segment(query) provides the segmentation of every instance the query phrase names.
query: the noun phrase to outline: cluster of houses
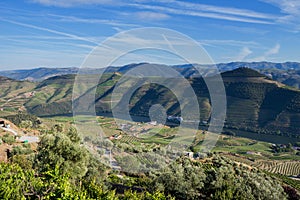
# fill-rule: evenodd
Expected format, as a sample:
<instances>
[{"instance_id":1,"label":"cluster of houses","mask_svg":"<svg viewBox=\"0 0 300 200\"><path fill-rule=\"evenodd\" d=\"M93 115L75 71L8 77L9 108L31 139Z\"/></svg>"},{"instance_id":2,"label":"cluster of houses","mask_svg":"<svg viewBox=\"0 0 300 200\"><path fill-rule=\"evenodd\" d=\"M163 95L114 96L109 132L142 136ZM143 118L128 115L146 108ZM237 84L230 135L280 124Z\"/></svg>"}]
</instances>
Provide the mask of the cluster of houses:
<instances>
[{"instance_id":1,"label":"cluster of houses","mask_svg":"<svg viewBox=\"0 0 300 200\"><path fill-rule=\"evenodd\" d=\"M111 140L117 140L122 138L122 135L116 134L111 136L108 138Z\"/></svg>"},{"instance_id":2,"label":"cluster of houses","mask_svg":"<svg viewBox=\"0 0 300 200\"><path fill-rule=\"evenodd\" d=\"M167 121L168 121L176 123L181 123L183 120L183 118L178 116L169 116L167 117Z\"/></svg>"},{"instance_id":3,"label":"cluster of houses","mask_svg":"<svg viewBox=\"0 0 300 200\"><path fill-rule=\"evenodd\" d=\"M300 151L300 147L295 145L294 146L291 144L272 144L271 149L272 147L273 152L277 153L280 152L288 152L293 150L298 151Z\"/></svg>"},{"instance_id":4,"label":"cluster of houses","mask_svg":"<svg viewBox=\"0 0 300 200\"><path fill-rule=\"evenodd\" d=\"M193 160L198 159L202 159L208 156L206 155L208 154L197 152L186 152L185 151L184 156L189 158Z\"/></svg>"},{"instance_id":5,"label":"cluster of houses","mask_svg":"<svg viewBox=\"0 0 300 200\"><path fill-rule=\"evenodd\" d=\"M10 127L10 125L4 121L0 121L0 127L9 129Z\"/></svg>"}]
</instances>

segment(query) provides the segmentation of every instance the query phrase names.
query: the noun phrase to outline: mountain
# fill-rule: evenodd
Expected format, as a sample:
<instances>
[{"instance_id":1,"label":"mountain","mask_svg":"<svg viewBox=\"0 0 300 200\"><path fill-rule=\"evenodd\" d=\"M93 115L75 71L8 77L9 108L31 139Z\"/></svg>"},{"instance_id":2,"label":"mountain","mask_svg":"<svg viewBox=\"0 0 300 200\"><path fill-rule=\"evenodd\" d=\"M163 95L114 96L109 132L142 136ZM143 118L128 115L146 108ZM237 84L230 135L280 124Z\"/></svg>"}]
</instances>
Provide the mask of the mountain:
<instances>
[{"instance_id":1,"label":"mountain","mask_svg":"<svg viewBox=\"0 0 300 200\"><path fill-rule=\"evenodd\" d=\"M249 68L257 70L269 69L288 70L294 69L295 70L300 70L300 63L294 62L276 63L271 62L267 62L263 61L265 62L239 62L223 63L217 64L218 68L223 70L225 71L234 69L238 68L243 67Z\"/></svg>"},{"instance_id":2,"label":"mountain","mask_svg":"<svg viewBox=\"0 0 300 200\"><path fill-rule=\"evenodd\" d=\"M300 91L293 89L287 87L254 70L243 67L231 71L225 72L221 74L224 82L227 99L227 104L226 127L228 128L254 132L258 133L275 134L283 134L287 136L295 136L299 137L300 125ZM180 115L179 103L173 93L169 90L160 85L153 84L150 88L149 84L141 87L134 93L135 95L130 102L131 114L146 116L151 105L158 104L163 105L170 115ZM208 121L210 117L211 107L210 102L211 102L207 87L203 79L198 77L189 79L190 84L193 88L197 96L200 106L201 120ZM174 87L181 88L180 83ZM137 96L140 98L135 98Z\"/></svg>"},{"instance_id":3,"label":"mountain","mask_svg":"<svg viewBox=\"0 0 300 200\"><path fill-rule=\"evenodd\" d=\"M226 128L235 129L257 132L255 133L278 134L288 136L295 136L299 137L300 125L300 91L289 87L270 78L250 68L243 67L221 73L223 79L227 97L227 105ZM5 92L1 94L0 108L8 109L12 110L25 109L30 113L40 116L46 116L67 115L72 113L72 104L73 86L76 75L63 75L61 76L55 76L38 83L34 83L26 81L18 81L2 77L0 80L1 86ZM171 90L159 84L150 83L139 87L132 93L129 105L130 113L133 115L147 117L151 106L157 104L163 105L169 115L180 115L180 108L178 100ZM123 76L120 72L107 73L102 76L95 88L96 92L95 99L96 112L100 113L111 112L111 96L117 84ZM187 79L194 90L200 106L201 116L201 120L209 121L211 109L210 98L207 87L202 77L191 77ZM167 81L176 88L183 88L183 82L173 78ZM74 104L85 103L83 97L77 97ZM86 93L82 96L91 94L93 88L83 88ZM179 95L186 96L186 90L179 90ZM85 74L86 78L87 82L91 76L96 76L98 75ZM120 94L116 96L120 99L127 94ZM122 109L126 105L114 105ZM120 69L116 70L125 72L129 69ZM125 83L120 85L121 89L126 87ZM88 105L86 109L90 109L92 105ZM133 68L136 66L126 66Z\"/></svg>"},{"instance_id":4,"label":"mountain","mask_svg":"<svg viewBox=\"0 0 300 200\"><path fill-rule=\"evenodd\" d=\"M296 134L300 129L300 94L299 90L291 89L282 84L272 80L268 77L259 74L252 76L257 72L250 72L254 70L244 68L240 68L230 72L226 72L222 74L226 90L227 100L227 125L238 129L251 130L262 133L266 131L277 132L284 131L287 135L292 134ZM240 77L235 74L253 74L250 76L244 77L243 75Z\"/></svg>"},{"instance_id":5,"label":"mountain","mask_svg":"<svg viewBox=\"0 0 300 200\"><path fill-rule=\"evenodd\" d=\"M52 115L71 114L71 110L72 92L73 85L74 83L75 75L63 75L61 76L57 76L47 79L36 85L34 89L34 94L30 100L25 103L25 106L29 112L39 116Z\"/></svg>"},{"instance_id":6,"label":"mountain","mask_svg":"<svg viewBox=\"0 0 300 200\"><path fill-rule=\"evenodd\" d=\"M233 62L229 63L224 63L216 64L217 68L222 72L228 71L243 67L254 69L263 74L268 76L277 81L296 88L299 88L300 84L300 63L294 62L277 63L267 62ZM123 74L137 67L148 63L135 63L117 67L112 65L106 69L97 69L87 68L83 69L75 68L40 68L25 70L16 70L4 71L0 72L2 76L18 80L28 80L36 82L39 82L51 77L70 74L77 74L80 69L80 73L89 74L99 74L104 72L109 73L119 72ZM196 66L200 68L203 74L207 74L212 69L212 65L186 64L180 65L172 65L171 67L176 70L182 75L187 78L195 77L199 77L199 72L193 67Z\"/></svg>"},{"instance_id":7,"label":"mountain","mask_svg":"<svg viewBox=\"0 0 300 200\"><path fill-rule=\"evenodd\" d=\"M21 70L16 70L2 71L1 74L3 76L18 80L40 81L41 81L54 76L68 74L75 74L78 72L78 68L35 68L37 69Z\"/></svg>"},{"instance_id":8,"label":"mountain","mask_svg":"<svg viewBox=\"0 0 300 200\"><path fill-rule=\"evenodd\" d=\"M76 74L80 72L82 74L102 74L105 70L107 73L120 72L124 73L133 68L144 63L141 63L137 64L131 64L120 67L108 67L106 70L102 68L97 69L93 68L86 68L82 69L74 67L66 68L38 68L34 69L18 70L11 70L1 71L1 76L7 77L13 79L23 81L21 80L26 80L36 82L40 82L49 78L57 76L66 75Z\"/></svg>"},{"instance_id":9,"label":"mountain","mask_svg":"<svg viewBox=\"0 0 300 200\"><path fill-rule=\"evenodd\" d=\"M16 108L20 110L24 110L25 109L23 105L30 99L33 90L35 86L35 84L31 82L25 81L19 81L11 79L6 77L1 77L0 75L0 85L1 89L0 100L0 108L2 111L4 110L8 111L15 110L11 108Z\"/></svg>"}]
</instances>

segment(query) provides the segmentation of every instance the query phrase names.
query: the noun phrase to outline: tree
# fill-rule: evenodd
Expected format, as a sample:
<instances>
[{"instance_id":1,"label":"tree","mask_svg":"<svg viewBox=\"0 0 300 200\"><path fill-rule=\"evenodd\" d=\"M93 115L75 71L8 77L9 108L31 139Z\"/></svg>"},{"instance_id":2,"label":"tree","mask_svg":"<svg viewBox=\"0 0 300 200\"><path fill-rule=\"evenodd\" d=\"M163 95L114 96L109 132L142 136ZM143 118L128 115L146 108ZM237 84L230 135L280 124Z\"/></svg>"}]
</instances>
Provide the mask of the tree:
<instances>
[{"instance_id":1,"label":"tree","mask_svg":"<svg viewBox=\"0 0 300 200\"><path fill-rule=\"evenodd\" d=\"M201 166L202 165L197 165L193 166L192 162L187 159L182 159L177 162L173 163L160 174L158 176L155 180L157 188L165 192L174 196L179 199L198 199L202 197L201 191L204 186L204 181L206 177L204 171Z\"/></svg>"},{"instance_id":2,"label":"tree","mask_svg":"<svg viewBox=\"0 0 300 200\"><path fill-rule=\"evenodd\" d=\"M63 132L65 127L64 124L55 124L52 128L52 132L58 133L62 133Z\"/></svg>"},{"instance_id":3,"label":"tree","mask_svg":"<svg viewBox=\"0 0 300 200\"><path fill-rule=\"evenodd\" d=\"M87 167L89 158L88 150L82 146L78 143L72 142L70 138L66 134L60 133L55 133L53 134L47 134L43 135L39 144L38 149L38 153L36 157L37 164L36 166L41 172L46 171L53 169L57 166L60 168L60 172L64 174L68 174L73 177L81 177L85 175L87 171Z\"/></svg>"},{"instance_id":4,"label":"tree","mask_svg":"<svg viewBox=\"0 0 300 200\"><path fill-rule=\"evenodd\" d=\"M72 127L70 127L69 130L66 135L70 138L71 141L75 143L79 143L81 140L81 138L78 133L76 128Z\"/></svg>"},{"instance_id":5,"label":"tree","mask_svg":"<svg viewBox=\"0 0 300 200\"><path fill-rule=\"evenodd\" d=\"M19 128L26 128L24 129L31 128L33 127L33 125L32 121L28 120L25 120L21 122L19 126L21 127Z\"/></svg>"},{"instance_id":6,"label":"tree","mask_svg":"<svg viewBox=\"0 0 300 200\"><path fill-rule=\"evenodd\" d=\"M203 163L197 162L193 162L186 158L181 158L175 162L174 162L161 173L158 174L154 180L155 184L158 189L174 196L179 199L213 199L217 200L240 199L277 199L279 200L286 199L286 195L279 182L263 173L256 170L252 170L247 167L244 167L224 158L215 156L205 160Z\"/></svg>"},{"instance_id":7,"label":"tree","mask_svg":"<svg viewBox=\"0 0 300 200\"><path fill-rule=\"evenodd\" d=\"M116 157L119 164L124 171L131 173L136 173L140 172L141 168L140 163L136 157L131 155L128 155L124 156Z\"/></svg>"},{"instance_id":8,"label":"tree","mask_svg":"<svg viewBox=\"0 0 300 200\"><path fill-rule=\"evenodd\" d=\"M11 145L16 142L15 137L12 135L8 133L6 133L2 138L2 140L3 142L8 144Z\"/></svg>"}]
</instances>

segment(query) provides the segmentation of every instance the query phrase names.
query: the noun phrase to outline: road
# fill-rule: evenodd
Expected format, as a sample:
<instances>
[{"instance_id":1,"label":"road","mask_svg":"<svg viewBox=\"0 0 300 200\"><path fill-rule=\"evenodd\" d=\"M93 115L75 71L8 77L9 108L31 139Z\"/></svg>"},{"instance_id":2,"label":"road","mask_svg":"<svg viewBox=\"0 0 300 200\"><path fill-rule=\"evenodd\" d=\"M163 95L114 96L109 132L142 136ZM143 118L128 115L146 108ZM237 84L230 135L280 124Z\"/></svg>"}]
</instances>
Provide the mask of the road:
<instances>
[{"instance_id":1,"label":"road","mask_svg":"<svg viewBox=\"0 0 300 200\"><path fill-rule=\"evenodd\" d=\"M19 134L17 132L9 128L0 127L4 130L12 133L16 136Z\"/></svg>"}]
</instances>

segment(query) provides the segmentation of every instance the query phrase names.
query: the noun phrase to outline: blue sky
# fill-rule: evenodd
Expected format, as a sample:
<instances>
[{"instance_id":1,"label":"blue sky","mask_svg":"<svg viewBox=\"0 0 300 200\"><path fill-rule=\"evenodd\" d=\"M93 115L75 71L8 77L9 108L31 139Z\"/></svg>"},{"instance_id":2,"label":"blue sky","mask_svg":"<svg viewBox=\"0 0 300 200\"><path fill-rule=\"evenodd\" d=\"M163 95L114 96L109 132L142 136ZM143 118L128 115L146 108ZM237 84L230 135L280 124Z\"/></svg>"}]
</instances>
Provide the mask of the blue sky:
<instances>
[{"instance_id":1,"label":"blue sky","mask_svg":"<svg viewBox=\"0 0 300 200\"><path fill-rule=\"evenodd\" d=\"M141 27L159 27L171 29L187 35L203 46L216 63L238 61L267 61L278 62L295 61L300 62L300 0L253 0L249 1L233 0L206 0L198 1L166 0L54 0L14 0L1 0L0 5L0 70L33 68L40 67L79 67L91 50L107 38L119 32ZM135 59L115 62L119 65L131 62L138 62L147 61L146 57L140 56ZM166 59L161 56L156 62L176 64L176 60Z\"/></svg>"}]
</instances>

